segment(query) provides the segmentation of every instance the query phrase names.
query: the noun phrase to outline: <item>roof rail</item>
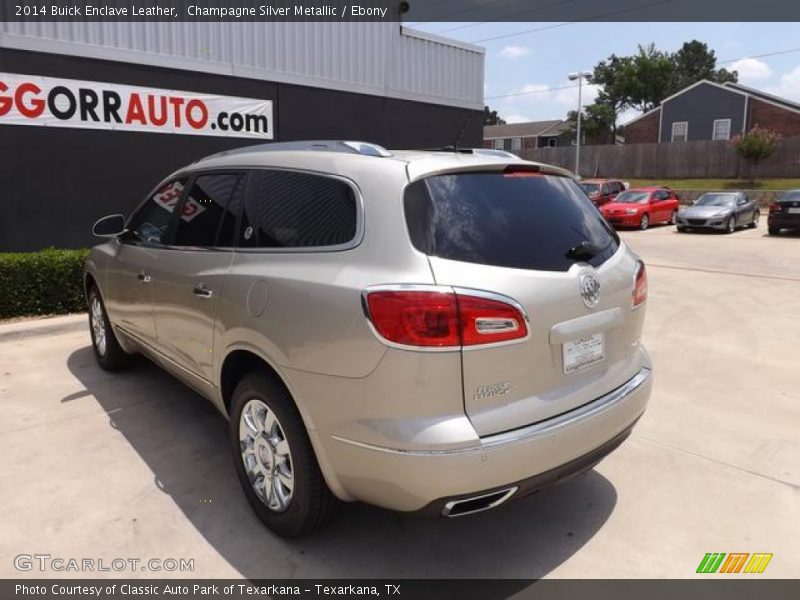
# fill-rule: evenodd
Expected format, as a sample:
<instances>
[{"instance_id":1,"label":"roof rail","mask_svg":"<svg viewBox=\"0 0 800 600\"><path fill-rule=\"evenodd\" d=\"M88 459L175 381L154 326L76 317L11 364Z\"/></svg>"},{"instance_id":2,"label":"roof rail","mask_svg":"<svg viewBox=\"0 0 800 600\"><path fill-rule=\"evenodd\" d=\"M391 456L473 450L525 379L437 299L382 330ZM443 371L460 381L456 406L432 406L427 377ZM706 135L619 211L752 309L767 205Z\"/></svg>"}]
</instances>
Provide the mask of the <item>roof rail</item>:
<instances>
[{"instance_id":1,"label":"roof rail","mask_svg":"<svg viewBox=\"0 0 800 600\"><path fill-rule=\"evenodd\" d=\"M336 140L310 140L308 141L296 141L256 144L221 152L213 155L215 157L227 156L259 152L278 151L319 151L336 152L378 157L388 157L392 154L381 146L369 142Z\"/></svg>"}]
</instances>

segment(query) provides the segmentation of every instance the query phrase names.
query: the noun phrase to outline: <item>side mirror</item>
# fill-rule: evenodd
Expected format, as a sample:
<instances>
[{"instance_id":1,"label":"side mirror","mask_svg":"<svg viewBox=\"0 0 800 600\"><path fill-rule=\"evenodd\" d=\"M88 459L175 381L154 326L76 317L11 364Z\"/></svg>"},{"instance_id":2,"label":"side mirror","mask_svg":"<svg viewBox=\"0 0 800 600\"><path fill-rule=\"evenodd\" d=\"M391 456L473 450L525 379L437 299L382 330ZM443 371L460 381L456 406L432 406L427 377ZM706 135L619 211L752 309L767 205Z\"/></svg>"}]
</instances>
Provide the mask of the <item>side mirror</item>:
<instances>
[{"instance_id":1,"label":"side mirror","mask_svg":"<svg viewBox=\"0 0 800 600\"><path fill-rule=\"evenodd\" d=\"M121 214L114 214L102 218L95 222L92 229L92 234L98 237L108 238L117 236L125 232L125 217Z\"/></svg>"},{"instance_id":2,"label":"side mirror","mask_svg":"<svg viewBox=\"0 0 800 600\"><path fill-rule=\"evenodd\" d=\"M737 204L740 205L744 205L748 203L748 200L744 198L742 198L738 200Z\"/></svg>"}]
</instances>

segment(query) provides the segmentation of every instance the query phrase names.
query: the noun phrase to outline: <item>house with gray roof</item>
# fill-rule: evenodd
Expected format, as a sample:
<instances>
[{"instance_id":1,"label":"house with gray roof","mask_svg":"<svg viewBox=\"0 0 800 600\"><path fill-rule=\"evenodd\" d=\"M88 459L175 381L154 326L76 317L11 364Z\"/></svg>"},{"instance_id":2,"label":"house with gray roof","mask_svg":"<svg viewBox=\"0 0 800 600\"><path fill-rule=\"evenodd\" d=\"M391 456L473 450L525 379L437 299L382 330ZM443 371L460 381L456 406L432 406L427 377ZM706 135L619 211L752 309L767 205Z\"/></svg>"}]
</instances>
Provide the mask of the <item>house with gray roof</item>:
<instances>
[{"instance_id":1,"label":"house with gray roof","mask_svg":"<svg viewBox=\"0 0 800 600\"><path fill-rule=\"evenodd\" d=\"M570 145L568 122L561 120L547 120L499 125L484 126L483 138L485 147L517 153L523 149Z\"/></svg>"},{"instance_id":2,"label":"house with gray roof","mask_svg":"<svg viewBox=\"0 0 800 600\"><path fill-rule=\"evenodd\" d=\"M757 126L775 131L785 137L800 136L800 104L738 83L719 83L701 80L664 99L659 106L641 115L625 125L625 143L676 143L705 140L727 140L747 132Z\"/></svg>"}]
</instances>

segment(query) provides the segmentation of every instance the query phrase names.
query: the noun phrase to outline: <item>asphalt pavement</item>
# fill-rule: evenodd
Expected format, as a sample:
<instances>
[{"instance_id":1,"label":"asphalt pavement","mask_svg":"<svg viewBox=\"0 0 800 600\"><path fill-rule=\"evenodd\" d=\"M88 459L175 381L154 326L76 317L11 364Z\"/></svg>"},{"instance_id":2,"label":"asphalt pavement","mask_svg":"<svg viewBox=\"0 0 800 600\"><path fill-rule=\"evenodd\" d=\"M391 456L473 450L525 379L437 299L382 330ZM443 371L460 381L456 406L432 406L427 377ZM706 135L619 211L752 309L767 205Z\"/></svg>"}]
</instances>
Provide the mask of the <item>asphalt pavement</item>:
<instances>
[{"instance_id":1,"label":"asphalt pavement","mask_svg":"<svg viewBox=\"0 0 800 600\"><path fill-rule=\"evenodd\" d=\"M678 234L672 226L621 234L648 264L649 294L644 341L654 359L656 380L651 405L628 441L594 470L563 485L476 517L447 520L404 515L358 504L347 506L332 525L302 540L284 541L266 531L249 509L234 474L226 438L226 423L210 404L145 360L127 373L112 375L99 370L94 361L83 316L0 325L0 507L0 577L279 577L689 578L707 552L767 552L775 554L762 577L797 577L800 569L800 236L768 237L763 223L759 229L726 234ZM26 553L68 558L194 559L194 572L132 571L90 573L17 571L13 557Z\"/></svg>"}]
</instances>

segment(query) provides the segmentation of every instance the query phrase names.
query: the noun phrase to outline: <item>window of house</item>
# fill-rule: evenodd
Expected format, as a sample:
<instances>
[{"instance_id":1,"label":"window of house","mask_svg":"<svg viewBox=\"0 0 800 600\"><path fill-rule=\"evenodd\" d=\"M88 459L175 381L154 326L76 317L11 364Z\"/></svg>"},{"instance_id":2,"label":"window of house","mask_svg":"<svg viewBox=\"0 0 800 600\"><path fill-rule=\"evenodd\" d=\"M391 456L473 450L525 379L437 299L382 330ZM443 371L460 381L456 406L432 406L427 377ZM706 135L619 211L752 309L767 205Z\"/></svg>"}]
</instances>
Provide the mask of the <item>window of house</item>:
<instances>
[{"instance_id":1,"label":"window of house","mask_svg":"<svg viewBox=\"0 0 800 600\"><path fill-rule=\"evenodd\" d=\"M258 177L252 197L247 197L244 204L239 245L243 247L270 248L319 248L340 246L354 240L357 232L358 213L356 196L352 187L343 181L330 177L287 171L265 170L253 175Z\"/></svg>"},{"instance_id":2,"label":"window of house","mask_svg":"<svg viewBox=\"0 0 800 600\"><path fill-rule=\"evenodd\" d=\"M495 139L494 142L494 149L499 150L503 150L504 148L504 140L500 139Z\"/></svg>"},{"instance_id":3,"label":"window of house","mask_svg":"<svg viewBox=\"0 0 800 600\"><path fill-rule=\"evenodd\" d=\"M521 150L522 145L521 138L517 137L511 139L511 150L513 151L517 151Z\"/></svg>"},{"instance_id":4,"label":"window of house","mask_svg":"<svg viewBox=\"0 0 800 600\"><path fill-rule=\"evenodd\" d=\"M675 122L672 124L671 141L674 142L686 142L688 139L688 122Z\"/></svg>"},{"instance_id":5,"label":"window of house","mask_svg":"<svg viewBox=\"0 0 800 600\"><path fill-rule=\"evenodd\" d=\"M718 119L714 120L713 127L713 131L712 140L726 140L730 139L731 125L731 119Z\"/></svg>"},{"instance_id":6,"label":"window of house","mask_svg":"<svg viewBox=\"0 0 800 600\"><path fill-rule=\"evenodd\" d=\"M549 138L547 143L548 147L555 147L557 143L557 142L556 138Z\"/></svg>"}]
</instances>

